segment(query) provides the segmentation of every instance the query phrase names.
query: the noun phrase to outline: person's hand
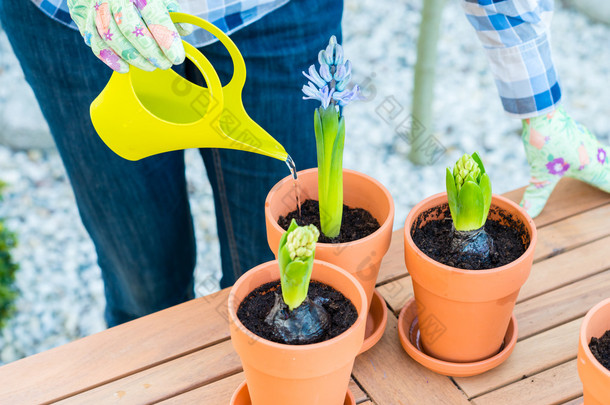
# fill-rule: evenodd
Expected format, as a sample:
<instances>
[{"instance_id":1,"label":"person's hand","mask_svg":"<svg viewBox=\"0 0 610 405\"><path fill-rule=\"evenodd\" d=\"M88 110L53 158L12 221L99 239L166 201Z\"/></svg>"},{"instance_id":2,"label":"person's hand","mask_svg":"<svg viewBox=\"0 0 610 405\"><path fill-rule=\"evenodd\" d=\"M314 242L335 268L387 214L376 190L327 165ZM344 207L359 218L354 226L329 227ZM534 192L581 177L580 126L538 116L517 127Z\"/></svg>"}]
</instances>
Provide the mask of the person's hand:
<instances>
[{"instance_id":1,"label":"person's hand","mask_svg":"<svg viewBox=\"0 0 610 405\"><path fill-rule=\"evenodd\" d=\"M531 180L525 191L521 204L528 212L531 217L535 217L541 212L554 188L561 178L565 176L578 179L594 186L606 192L610 192L610 165L609 158L610 148L602 144L584 127L579 124L566 113L562 106L556 110L544 116L524 120L522 137L527 157L531 170Z\"/></svg>"},{"instance_id":2,"label":"person's hand","mask_svg":"<svg viewBox=\"0 0 610 405\"><path fill-rule=\"evenodd\" d=\"M168 13L180 10L176 0L68 0L68 6L72 17L85 41L92 49L95 55L115 71L123 73L127 72L130 64L144 70L151 71L156 68L167 69L184 61L185 53L178 30L183 34L188 33L178 25L174 25Z\"/></svg>"}]
</instances>

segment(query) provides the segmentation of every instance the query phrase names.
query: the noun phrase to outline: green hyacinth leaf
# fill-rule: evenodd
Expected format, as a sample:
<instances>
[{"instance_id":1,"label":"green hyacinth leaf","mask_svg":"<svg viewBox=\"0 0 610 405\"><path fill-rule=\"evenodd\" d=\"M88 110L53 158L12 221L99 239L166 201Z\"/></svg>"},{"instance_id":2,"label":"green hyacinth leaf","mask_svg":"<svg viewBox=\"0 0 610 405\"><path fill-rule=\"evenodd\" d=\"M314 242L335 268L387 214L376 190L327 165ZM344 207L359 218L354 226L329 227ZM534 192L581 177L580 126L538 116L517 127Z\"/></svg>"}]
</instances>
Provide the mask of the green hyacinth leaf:
<instances>
[{"instance_id":1,"label":"green hyacinth leaf","mask_svg":"<svg viewBox=\"0 0 610 405\"><path fill-rule=\"evenodd\" d=\"M340 232L343 208L343 182L342 169L345 134L345 122L342 116L339 121L339 125L332 151L331 164L329 174L327 196L325 207L320 207L322 232L329 238L333 238L338 236ZM324 212L325 221L322 221L322 213Z\"/></svg>"},{"instance_id":2,"label":"green hyacinth leaf","mask_svg":"<svg viewBox=\"0 0 610 405\"><path fill-rule=\"evenodd\" d=\"M455 228L460 231L466 231L479 229L482 225L481 220L484 211L483 206L484 200L481 188L475 183L471 181L467 181L462 187L458 195L458 216L454 220Z\"/></svg>"},{"instance_id":3,"label":"green hyacinth leaf","mask_svg":"<svg viewBox=\"0 0 610 405\"><path fill-rule=\"evenodd\" d=\"M308 291L315 253L315 245L320 233L315 226L311 225L299 227L294 219L293 219L288 230L281 236L278 252L278 261L280 272L280 278L282 289L282 298L291 311L300 305L306 299Z\"/></svg>"},{"instance_id":4,"label":"green hyacinth leaf","mask_svg":"<svg viewBox=\"0 0 610 405\"><path fill-rule=\"evenodd\" d=\"M322 127L324 134L324 158L326 162L329 162L332 157L332 153L333 147L338 130L339 124L339 114L332 105L325 109L322 109L321 114Z\"/></svg>"},{"instance_id":5,"label":"green hyacinth leaf","mask_svg":"<svg viewBox=\"0 0 610 405\"><path fill-rule=\"evenodd\" d=\"M304 261L296 260L289 263L284 270L284 275L281 279L282 289L282 296L284 301L291 311L303 302L307 296L311 274L311 269L313 265L313 255L308 260Z\"/></svg>"},{"instance_id":6,"label":"green hyacinth leaf","mask_svg":"<svg viewBox=\"0 0 610 405\"><path fill-rule=\"evenodd\" d=\"M480 173L476 173L470 172L464 179L464 183L468 182L468 181L476 183L478 183L478 179L477 178Z\"/></svg>"},{"instance_id":7,"label":"green hyacinth leaf","mask_svg":"<svg viewBox=\"0 0 610 405\"><path fill-rule=\"evenodd\" d=\"M316 142L316 146L318 167L318 188L319 196L324 196L327 192L327 187L326 178L323 174L327 172L326 165L326 161L324 158L324 154L325 136L323 128L321 114L323 110L320 106L320 108L316 109L314 115L314 126Z\"/></svg>"},{"instance_id":8,"label":"green hyacinth leaf","mask_svg":"<svg viewBox=\"0 0 610 405\"><path fill-rule=\"evenodd\" d=\"M491 203L492 193L491 185L491 181L487 173L483 173L480 180L479 186L481 190L483 198L483 206L484 210L483 211L481 220L483 225L486 222L490 207Z\"/></svg>"},{"instance_id":9,"label":"green hyacinth leaf","mask_svg":"<svg viewBox=\"0 0 610 405\"><path fill-rule=\"evenodd\" d=\"M338 111L332 105L325 109L319 108L321 120L321 129L323 133L322 152L317 144L318 154L322 158L323 162L322 166L318 165L318 195L320 214L321 229L324 234L329 237L336 237L339 233L341 223L342 211L342 162L345 131L344 122Z\"/></svg>"},{"instance_id":10,"label":"green hyacinth leaf","mask_svg":"<svg viewBox=\"0 0 610 405\"><path fill-rule=\"evenodd\" d=\"M453 175L450 169L448 167L446 170L446 189L448 198L448 202L451 214L454 222L459 215L458 208L458 195Z\"/></svg>"},{"instance_id":11,"label":"green hyacinth leaf","mask_svg":"<svg viewBox=\"0 0 610 405\"><path fill-rule=\"evenodd\" d=\"M282 249L286 245L288 234L298 227L298 225L294 219L293 219L287 231L281 237L278 249L278 258L280 269L281 275L283 270L291 260L290 255L287 249Z\"/></svg>"},{"instance_id":12,"label":"green hyacinth leaf","mask_svg":"<svg viewBox=\"0 0 610 405\"><path fill-rule=\"evenodd\" d=\"M477 164L480 170L481 175L485 174L486 172L482 161L478 153L476 152L474 152L471 156L472 158Z\"/></svg>"}]
</instances>

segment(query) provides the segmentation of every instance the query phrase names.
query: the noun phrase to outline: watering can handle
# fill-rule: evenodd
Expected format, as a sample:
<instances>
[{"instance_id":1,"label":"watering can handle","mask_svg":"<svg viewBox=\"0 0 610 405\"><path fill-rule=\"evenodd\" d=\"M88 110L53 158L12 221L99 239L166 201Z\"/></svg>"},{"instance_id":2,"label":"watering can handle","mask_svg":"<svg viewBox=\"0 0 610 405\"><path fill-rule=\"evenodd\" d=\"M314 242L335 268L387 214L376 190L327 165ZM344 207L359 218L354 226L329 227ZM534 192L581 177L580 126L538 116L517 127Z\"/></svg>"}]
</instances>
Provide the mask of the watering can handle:
<instances>
[{"instance_id":1,"label":"watering can handle","mask_svg":"<svg viewBox=\"0 0 610 405\"><path fill-rule=\"evenodd\" d=\"M245 84L246 76L246 66L243 57L234 42L220 29L211 23L201 18L189 14L177 12L173 12L169 14L174 23L188 23L199 27L207 31L219 39L228 51L233 61L234 73L228 86L236 86L241 90ZM192 47L193 52L194 50L199 54L201 54L196 48ZM191 47L188 43L184 44L188 45Z\"/></svg>"}]
</instances>

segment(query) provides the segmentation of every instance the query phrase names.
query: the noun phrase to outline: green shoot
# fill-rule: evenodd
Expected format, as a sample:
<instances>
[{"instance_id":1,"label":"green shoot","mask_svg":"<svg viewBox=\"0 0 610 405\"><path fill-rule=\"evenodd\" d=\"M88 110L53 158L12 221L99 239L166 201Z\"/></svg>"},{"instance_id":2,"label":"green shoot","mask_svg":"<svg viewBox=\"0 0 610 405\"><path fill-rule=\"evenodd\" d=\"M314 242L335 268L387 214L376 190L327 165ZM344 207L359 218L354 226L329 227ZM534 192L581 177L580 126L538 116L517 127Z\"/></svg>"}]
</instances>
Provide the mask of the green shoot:
<instances>
[{"instance_id":1,"label":"green shoot","mask_svg":"<svg viewBox=\"0 0 610 405\"><path fill-rule=\"evenodd\" d=\"M477 230L484 226L491 204L491 183L479 156L476 152L471 155L465 154L457 161L452 172L448 167L446 171L446 186L449 205L455 229L459 231L468 231Z\"/></svg>"},{"instance_id":2,"label":"green shoot","mask_svg":"<svg viewBox=\"0 0 610 405\"><path fill-rule=\"evenodd\" d=\"M311 225L300 227L293 219L288 229L282 236L280 242L278 256L283 300L291 311L300 306L307 296L312 271L315 252L315 246L320 233L315 226Z\"/></svg>"},{"instance_id":3,"label":"green shoot","mask_svg":"<svg viewBox=\"0 0 610 405\"><path fill-rule=\"evenodd\" d=\"M345 133L344 119L332 105L325 109L321 107L315 110L314 121L318 162L318 195L320 214L321 230L327 237L332 238L339 235L343 210L343 186L342 167Z\"/></svg>"}]
</instances>

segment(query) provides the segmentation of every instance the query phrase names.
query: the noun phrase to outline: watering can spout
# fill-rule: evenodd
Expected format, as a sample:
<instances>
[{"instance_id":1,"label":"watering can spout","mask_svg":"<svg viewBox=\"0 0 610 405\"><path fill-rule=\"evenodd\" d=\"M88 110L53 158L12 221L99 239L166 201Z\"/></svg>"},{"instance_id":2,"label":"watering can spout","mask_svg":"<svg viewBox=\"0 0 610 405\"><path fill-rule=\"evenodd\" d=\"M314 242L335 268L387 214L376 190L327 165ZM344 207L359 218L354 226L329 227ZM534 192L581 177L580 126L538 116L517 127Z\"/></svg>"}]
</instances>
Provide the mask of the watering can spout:
<instances>
[{"instance_id":1,"label":"watering can spout","mask_svg":"<svg viewBox=\"0 0 610 405\"><path fill-rule=\"evenodd\" d=\"M236 149L256 153L284 161L289 157L283 146L253 120L249 120L251 121L236 139L231 137L232 144L227 146L227 148Z\"/></svg>"},{"instance_id":2,"label":"watering can spout","mask_svg":"<svg viewBox=\"0 0 610 405\"><path fill-rule=\"evenodd\" d=\"M245 63L241 54L231 39L213 24L194 16L181 13L170 13L174 22L194 24L212 33L224 44L233 60L234 73L230 82L223 87L214 68L205 56L188 43L183 42L186 56L201 72L208 87L202 87L188 81L170 69L147 72L132 66L127 74L114 73L104 89L91 105L90 112L93 125L100 137L110 149L125 159L136 160L164 152L192 148L222 148L243 150L286 161L288 155L282 145L247 115L243 105L241 95L246 76Z\"/></svg>"}]
</instances>

